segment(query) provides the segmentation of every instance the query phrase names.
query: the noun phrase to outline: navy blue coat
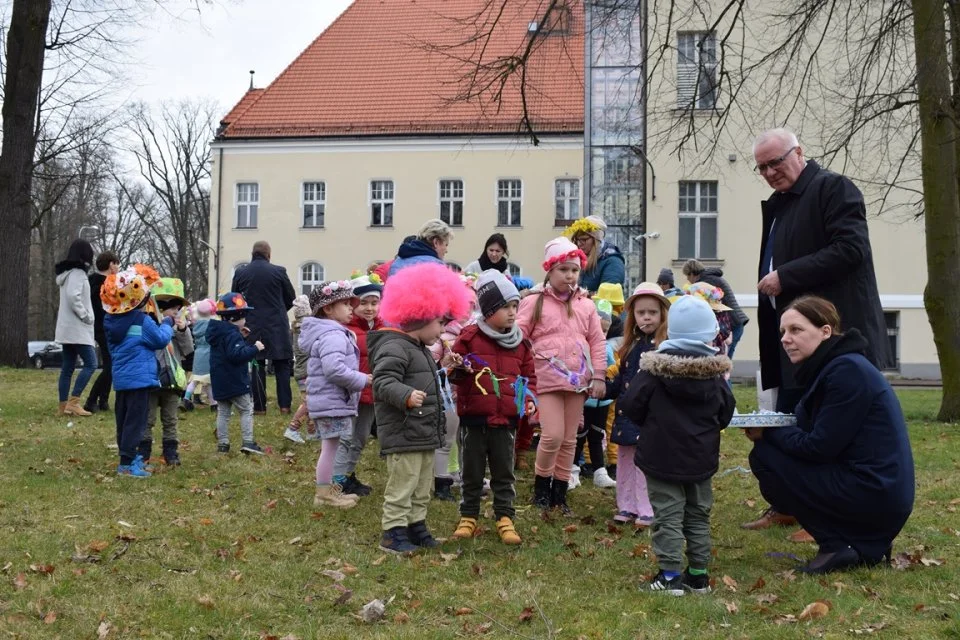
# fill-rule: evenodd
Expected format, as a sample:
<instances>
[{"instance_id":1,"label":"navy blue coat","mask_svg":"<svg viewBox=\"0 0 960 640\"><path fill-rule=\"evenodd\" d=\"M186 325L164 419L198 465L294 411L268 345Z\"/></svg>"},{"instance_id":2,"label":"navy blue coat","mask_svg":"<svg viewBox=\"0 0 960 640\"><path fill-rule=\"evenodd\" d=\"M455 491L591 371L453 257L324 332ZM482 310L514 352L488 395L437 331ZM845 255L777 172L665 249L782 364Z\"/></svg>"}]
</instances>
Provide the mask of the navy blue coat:
<instances>
[{"instance_id":1,"label":"navy blue coat","mask_svg":"<svg viewBox=\"0 0 960 640\"><path fill-rule=\"evenodd\" d=\"M254 253L251 262L237 270L232 283L232 291L241 293L252 310L248 313L246 326L251 331L247 341L251 344L259 339L264 344L265 350L259 354L258 359L283 360L293 360L292 342L287 313L293 304L296 294L284 267L272 264L263 256Z\"/></svg>"},{"instance_id":2,"label":"navy blue coat","mask_svg":"<svg viewBox=\"0 0 960 640\"><path fill-rule=\"evenodd\" d=\"M579 285L592 293L598 291L600 284L605 283L618 284L624 287L625 277L625 260L619 248L611 243L603 242L599 248L600 254L595 268L590 271L582 271L579 280Z\"/></svg>"},{"instance_id":3,"label":"navy blue coat","mask_svg":"<svg viewBox=\"0 0 960 640\"><path fill-rule=\"evenodd\" d=\"M210 364L211 386L214 399L218 401L227 400L251 393L249 366L250 361L254 359L258 352L256 347L246 343L238 327L226 321L218 320L209 320L206 331L206 338L210 346Z\"/></svg>"},{"instance_id":4,"label":"navy blue coat","mask_svg":"<svg viewBox=\"0 0 960 640\"><path fill-rule=\"evenodd\" d=\"M390 266L389 275L392 276L401 269L418 264L430 262L435 262L441 264L445 263L439 258L434 248L424 241L418 238L402 242L399 248L397 256Z\"/></svg>"},{"instance_id":5,"label":"navy blue coat","mask_svg":"<svg viewBox=\"0 0 960 640\"><path fill-rule=\"evenodd\" d=\"M620 407L633 379L639 370L640 359L643 353L655 350L651 337L642 336L627 355L619 364L619 372L612 381L607 381L606 399L615 399ZM640 436L639 426L630 419L624 412L622 408L617 408L610 439L614 444L628 446L636 446Z\"/></svg>"}]
</instances>

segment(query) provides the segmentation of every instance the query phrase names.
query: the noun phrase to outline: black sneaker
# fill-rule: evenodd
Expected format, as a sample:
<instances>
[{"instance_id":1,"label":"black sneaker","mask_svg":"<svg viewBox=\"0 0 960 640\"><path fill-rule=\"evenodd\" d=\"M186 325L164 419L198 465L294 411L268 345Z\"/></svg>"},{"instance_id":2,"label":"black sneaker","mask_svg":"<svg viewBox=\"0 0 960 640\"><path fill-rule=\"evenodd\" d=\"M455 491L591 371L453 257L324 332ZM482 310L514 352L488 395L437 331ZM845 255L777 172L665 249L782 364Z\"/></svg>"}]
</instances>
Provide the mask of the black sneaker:
<instances>
[{"instance_id":1,"label":"black sneaker","mask_svg":"<svg viewBox=\"0 0 960 640\"><path fill-rule=\"evenodd\" d=\"M711 592L711 588L708 574L694 575L685 570L681 578L683 588L688 591L699 594L707 594Z\"/></svg>"},{"instance_id":2,"label":"black sneaker","mask_svg":"<svg viewBox=\"0 0 960 640\"><path fill-rule=\"evenodd\" d=\"M230 444L228 443L218 443L217 448L217 452L220 453L229 453L230 449Z\"/></svg>"},{"instance_id":3,"label":"black sneaker","mask_svg":"<svg viewBox=\"0 0 960 640\"><path fill-rule=\"evenodd\" d=\"M346 481L343 485L343 491L346 495L351 493L362 497L370 495L372 489L370 486L366 485L359 481L354 472L351 475L347 477Z\"/></svg>"},{"instance_id":4,"label":"black sneaker","mask_svg":"<svg viewBox=\"0 0 960 640\"><path fill-rule=\"evenodd\" d=\"M411 523L407 528L407 536L410 543L422 548L433 548L439 546L440 543L433 537L426 526L425 521L420 521L415 523Z\"/></svg>"},{"instance_id":5,"label":"black sneaker","mask_svg":"<svg viewBox=\"0 0 960 640\"><path fill-rule=\"evenodd\" d=\"M247 454L264 455L265 453L256 442L243 442L241 448L241 453Z\"/></svg>"},{"instance_id":6,"label":"black sneaker","mask_svg":"<svg viewBox=\"0 0 960 640\"><path fill-rule=\"evenodd\" d=\"M640 589L655 592L659 592L673 596L683 596L685 592L682 577L678 575L674 578L668 579L662 570L645 586L641 585Z\"/></svg>"},{"instance_id":7,"label":"black sneaker","mask_svg":"<svg viewBox=\"0 0 960 640\"><path fill-rule=\"evenodd\" d=\"M400 555L411 555L419 550L420 548L410 542L407 535L407 528L402 526L389 529L384 531L379 545L380 549L387 552Z\"/></svg>"}]
</instances>

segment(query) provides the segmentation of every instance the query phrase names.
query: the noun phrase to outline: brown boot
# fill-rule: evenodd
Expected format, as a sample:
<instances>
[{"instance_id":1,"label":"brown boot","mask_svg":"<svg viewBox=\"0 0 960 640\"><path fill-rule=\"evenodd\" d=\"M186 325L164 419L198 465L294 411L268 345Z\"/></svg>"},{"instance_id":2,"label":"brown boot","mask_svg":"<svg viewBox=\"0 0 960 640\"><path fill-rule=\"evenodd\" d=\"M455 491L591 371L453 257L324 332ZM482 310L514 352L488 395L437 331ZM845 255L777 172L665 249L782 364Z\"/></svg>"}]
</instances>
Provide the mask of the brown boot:
<instances>
[{"instance_id":1,"label":"brown boot","mask_svg":"<svg viewBox=\"0 0 960 640\"><path fill-rule=\"evenodd\" d=\"M67 405L66 401L58 403L59 404L57 415L61 416L66 414L65 410Z\"/></svg>"},{"instance_id":2,"label":"brown boot","mask_svg":"<svg viewBox=\"0 0 960 640\"><path fill-rule=\"evenodd\" d=\"M504 544L511 545L517 545L521 544L521 539L517 532L511 519L507 516L503 516L497 521L496 526L501 539Z\"/></svg>"},{"instance_id":3,"label":"brown boot","mask_svg":"<svg viewBox=\"0 0 960 640\"><path fill-rule=\"evenodd\" d=\"M328 485L317 485L314 501L314 506L319 507L324 505L347 509L356 506L358 498L355 494L343 494L339 485L333 484Z\"/></svg>"},{"instance_id":4,"label":"brown boot","mask_svg":"<svg viewBox=\"0 0 960 640\"><path fill-rule=\"evenodd\" d=\"M64 408L64 415L85 416L89 416L93 414L89 412L82 407L80 396L71 396Z\"/></svg>"},{"instance_id":5,"label":"brown boot","mask_svg":"<svg viewBox=\"0 0 960 640\"><path fill-rule=\"evenodd\" d=\"M467 539L473 537L477 528L477 519L472 517L461 517L455 531L452 536L455 539Z\"/></svg>"},{"instance_id":6,"label":"brown boot","mask_svg":"<svg viewBox=\"0 0 960 640\"><path fill-rule=\"evenodd\" d=\"M775 526L793 526L798 524L796 518L790 515L782 514L770 507L762 514L760 518L754 521L742 524L741 528L749 530L757 530L766 529Z\"/></svg>"},{"instance_id":7,"label":"brown boot","mask_svg":"<svg viewBox=\"0 0 960 640\"><path fill-rule=\"evenodd\" d=\"M516 453L515 458L515 471L528 471L530 467L528 457L528 451L521 451Z\"/></svg>"}]
</instances>

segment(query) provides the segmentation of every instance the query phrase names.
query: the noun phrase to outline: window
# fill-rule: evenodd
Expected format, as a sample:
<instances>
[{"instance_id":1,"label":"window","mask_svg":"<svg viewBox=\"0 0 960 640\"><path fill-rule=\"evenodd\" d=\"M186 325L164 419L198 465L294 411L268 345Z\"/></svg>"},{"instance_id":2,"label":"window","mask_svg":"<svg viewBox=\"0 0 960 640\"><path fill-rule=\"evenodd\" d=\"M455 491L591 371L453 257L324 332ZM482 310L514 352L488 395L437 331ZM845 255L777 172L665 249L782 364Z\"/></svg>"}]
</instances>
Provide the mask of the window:
<instances>
[{"instance_id":1,"label":"window","mask_svg":"<svg viewBox=\"0 0 960 640\"><path fill-rule=\"evenodd\" d=\"M679 238L678 259L717 259L717 222L718 200L718 183L714 181L680 181L679 186Z\"/></svg>"},{"instance_id":2,"label":"window","mask_svg":"<svg viewBox=\"0 0 960 640\"><path fill-rule=\"evenodd\" d=\"M301 294L307 295L316 288L320 284L324 281L324 269L322 265L316 262L307 262L302 265L300 269L300 276Z\"/></svg>"},{"instance_id":3,"label":"window","mask_svg":"<svg viewBox=\"0 0 960 640\"><path fill-rule=\"evenodd\" d=\"M521 220L522 188L522 181L518 179L504 179L498 181L497 199L498 203L498 226L521 226Z\"/></svg>"},{"instance_id":4,"label":"window","mask_svg":"<svg viewBox=\"0 0 960 640\"><path fill-rule=\"evenodd\" d=\"M439 193L440 219L451 226L463 226L464 184L462 180L439 180Z\"/></svg>"},{"instance_id":5,"label":"window","mask_svg":"<svg viewBox=\"0 0 960 640\"><path fill-rule=\"evenodd\" d=\"M394 196L394 184L392 180L375 180L370 182L371 226L382 226L387 227L392 226L393 222Z\"/></svg>"},{"instance_id":6,"label":"window","mask_svg":"<svg viewBox=\"0 0 960 640\"><path fill-rule=\"evenodd\" d=\"M237 204L237 228L256 228L258 221L259 195L259 187L258 183L238 183L236 200Z\"/></svg>"},{"instance_id":7,"label":"window","mask_svg":"<svg viewBox=\"0 0 960 640\"><path fill-rule=\"evenodd\" d=\"M900 366L899 332L900 324L900 311L885 311L884 316L891 354L893 355L894 363L890 370L899 370Z\"/></svg>"},{"instance_id":8,"label":"window","mask_svg":"<svg viewBox=\"0 0 960 640\"><path fill-rule=\"evenodd\" d=\"M508 272L511 277L520 277L522 274L522 270L520 266L511 262L507 262L507 268Z\"/></svg>"},{"instance_id":9,"label":"window","mask_svg":"<svg viewBox=\"0 0 960 640\"><path fill-rule=\"evenodd\" d=\"M303 218L303 222L302 226L306 228L324 227L325 205L326 193L325 186L325 182L304 182L302 186Z\"/></svg>"},{"instance_id":10,"label":"window","mask_svg":"<svg viewBox=\"0 0 960 640\"><path fill-rule=\"evenodd\" d=\"M693 32L678 34L678 62L677 69L678 107L682 109L715 109L717 101L717 69L716 36L711 32Z\"/></svg>"},{"instance_id":11,"label":"window","mask_svg":"<svg viewBox=\"0 0 960 640\"><path fill-rule=\"evenodd\" d=\"M566 223L567 221L574 220L580 217L579 197L580 195L580 183L579 179L557 179L555 182L555 221L558 226Z\"/></svg>"}]
</instances>

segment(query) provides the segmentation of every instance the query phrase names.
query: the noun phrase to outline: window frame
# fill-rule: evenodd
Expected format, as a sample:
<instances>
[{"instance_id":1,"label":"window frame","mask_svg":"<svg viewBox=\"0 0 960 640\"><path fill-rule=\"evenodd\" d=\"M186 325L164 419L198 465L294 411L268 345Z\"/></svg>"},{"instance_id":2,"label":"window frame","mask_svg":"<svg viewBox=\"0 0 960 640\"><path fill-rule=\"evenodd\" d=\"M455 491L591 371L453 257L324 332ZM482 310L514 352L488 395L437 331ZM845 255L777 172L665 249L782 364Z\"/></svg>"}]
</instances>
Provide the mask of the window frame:
<instances>
[{"instance_id":1,"label":"window frame","mask_svg":"<svg viewBox=\"0 0 960 640\"><path fill-rule=\"evenodd\" d=\"M581 197L582 191L582 179L578 177L559 177L554 179L554 226L566 226L581 217L582 205ZM558 195L557 190L560 183L576 184L576 196L571 196L568 190L563 196ZM557 217L557 205L562 196L563 200L565 217ZM571 215L570 204L575 201L577 205L577 211L575 215Z\"/></svg>"},{"instance_id":2,"label":"window frame","mask_svg":"<svg viewBox=\"0 0 960 640\"><path fill-rule=\"evenodd\" d=\"M464 226L463 222L465 210L465 181L461 178L439 178L437 182L437 195L438 217L452 227L458 228ZM458 198L452 195L448 197L443 197L443 182L459 183L460 197ZM454 206L456 202L460 202L460 219L459 223L455 223L454 210ZM448 219L444 219L443 210L444 203L450 203L450 209ZM455 185L451 192L455 193Z\"/></svg>"},{"instance_id":3,"label":"window frame","mask_svg":"<svg viewBox=\"0 0 960 640\"><path fill-rule=\"evenodd\" d=\"M521 265L507 261L507 271L511 277L522 277L523 270Z\"/></svg>"},{"instance_id":4,"label":"window frame","mask_svg":"<svg viewBox=\"0 0 960 640\"><path fill-rule=\"evenodd\" d=\"M259 221L260 189L259 182L253 181L238 181L235 183L234 196L235 202L234 202L236 229L257 229ZM241 187L249 187L254 186L256 190L256 199L252 200L241 200ZM240 215L241 207L246 207L246 225L240 225L241 220ZM253 216L253 225L249 224L251 220L250 211L250 207L256 207Z\"/></svg>"},{"instance_id":5,"label":"window frame","mask_svg":"<svg viewBox=\"0 0 960 640\"><path fill-rule=\"evenodd\" d=\"M300 193L301 229L320 229L325 228L325 222L327 197L326 180L303 180L300 185ZM307 200L306 195L306 189L307 185L321 186L323 194L322 199ZM310 205L314 206L313 214L314 224L310 225L306 225L306 219L305 208ZM320 224L315 224L318 216L316 211L316 206L322 206L322 211L319 215L321 219Z\"/></svg>"},{"instance_id":6,"label":"window frame","mask_svg":"<svg viewBox=\"0 0 960 640\"><path fill-rule=\"evenodd\" d=\"M298 287L301 295L308 295L319 284L325 280L325 268L322 263L317 260L307 260L299 265L298 270ZM320 276L318 280L306 280L304 277L304 269L307 267L318 267L320 272ZM304 288L309 283L311 290L305 290Z\"/></svg>"},{"instance_id":7,"label":"window frame","mask_svg":"<svg viewBox=\"0 0 960 640\"><path fill-rule=\"evenodd\" d=\"M369 225L372 228L392 228L394 225L393 221L396 207L396 184L394 180L390 178L371 178L368 183L368 211L370 212ZM389 183L391 198L374 198L374 185L380 183ZM380 204L380 223L375 223L375 206ZM390 219L389 223L384 223L386 207L389 203L390 207Z\"/></svg>"},{"instance_id":8,"label":"window frame","mask_svg":"<svg viewBox=\"0 0 960 640\"><path fill-rule=\"evenodd\" d=\"M715 31L678 31L676 41L677 57L676 61L677 105L680 110L713 111L718 109L719 100L717 94L718 76L720 64L717 46L717 35ZM680 40L684 38L693 38L693 52L696 58L691 62L681 62L681 57L688 58L684 52L685 47ZM712 103L704 104L706 96L702 90L704 81L708 81L712 90L708 95L712 95ZM705 52L710 50L706 43L712 43L712 60L703 60ZM691 76L693 87L689 86Z\"/></svg>"},{"instance_id":9,"label":"window frame","mask_svg":"<svg viewBox=\"0 0 960 640\"><path fill-rule=\"evenodd\" d=\"M507 177L505 178L498 178L495 185L496 219L496 227L515 228L522 228L524 194L523 179L518 177ZM506 184L508 195L504 198L501 197L501 183L515 183L519 183L519 193L516 197L512 193L512 184ZM508 202L507 211L506 223L501 223L500 216L500 202ZM518 202L517 221L513 220L511 203Z\"/></svg>"},{"instance_id":10,"label":"window frame","mask_svg":"<svg viewBox=\"0 0 960 640\"><path fill-rule=\"evenodd\" d=\"M678 224L677 249L678 259L719 260L719 182L715 180L679 180L678 185ZM702 255L702 234L701 221L706 218L715 220L714 230L715 236L714 241L717 255L709 256ZM695 219L694 234L694 255L687 256L682 255L681 248L682 238L680 224L683 219ZM715 206L713 211L699 209L702 198L714 198ZM682 211L681 200L693 198L697 210L692 211L688 210ZM688 193L681 195L681 188L685 185L695 185L696 193L692 196ZM714 186L716 193L703 195L700 191L704 185Z\"/></svg>"}]
</instances>

